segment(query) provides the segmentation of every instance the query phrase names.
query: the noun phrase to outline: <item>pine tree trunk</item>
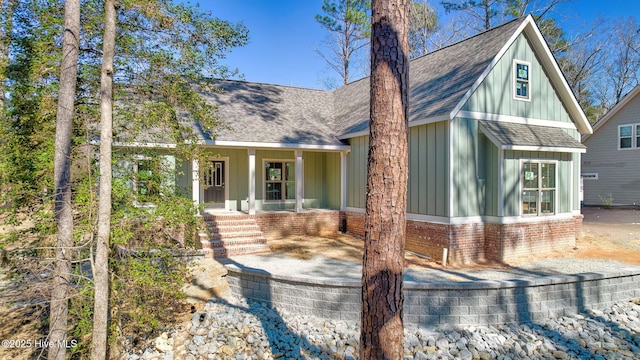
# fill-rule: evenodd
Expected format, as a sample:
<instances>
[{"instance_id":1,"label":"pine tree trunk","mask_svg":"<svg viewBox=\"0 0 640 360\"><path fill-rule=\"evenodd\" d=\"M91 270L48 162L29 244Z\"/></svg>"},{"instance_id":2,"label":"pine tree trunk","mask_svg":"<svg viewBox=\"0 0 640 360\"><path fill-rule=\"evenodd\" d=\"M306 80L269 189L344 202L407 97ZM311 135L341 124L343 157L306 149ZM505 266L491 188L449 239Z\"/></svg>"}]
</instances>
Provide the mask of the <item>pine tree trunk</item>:
<instances>
[{"instance_id":1,"label":"pine tree trunk","mask_svg":"<svg viewBox=\"0 0 640 360\"><path fill-rule=\"evenodd\" d=\"M71 205L70 166L71 141L77 73L80 18L80 7L79 0L66 0L65 5L65 15L63 44L56 125L54 165L55 197L55 216L57 224L57 236L56 257L50 308L50 324L48 340L52 345L48 350L48 359L65 359L66 351L63 341L66 340L68 307L69 283L71 271L71 248L73 244L73 217Z\"/></svg>"},{"instance_id":2,"label":"pine tree trunk","mask_svg":"<svg viewBox=\"0 0 640 360\"><path fill-rule=\"evenodd\" d=\"M408 168L408 83L409 49L408 44L409 0L372 0L372 23L370 133L365 224L365 245L363 261L360 359L403 359L403 301L404 248L406 221L406 207Z\"/></svg>"},{"instance_id":3,"label":"pine tree trunk","mask_svg":"<svg viewBox=\"0 0 640 360\"><path fill-rule=\"evenodd\" d=\"M109 271L108 260L109 252L112 179L112 134L113 106L112 102L113 96L113 63L115 50L116 16L115 0L105 0L105 23L103 43L103 56L100 93L101 103L101 125L99 166L100 170L100 185L98 219L98 230L94 271L94 282L95 286L93 328L92 359L106 359L107 345L109 303Z\"/></svg>"}]
</instances>

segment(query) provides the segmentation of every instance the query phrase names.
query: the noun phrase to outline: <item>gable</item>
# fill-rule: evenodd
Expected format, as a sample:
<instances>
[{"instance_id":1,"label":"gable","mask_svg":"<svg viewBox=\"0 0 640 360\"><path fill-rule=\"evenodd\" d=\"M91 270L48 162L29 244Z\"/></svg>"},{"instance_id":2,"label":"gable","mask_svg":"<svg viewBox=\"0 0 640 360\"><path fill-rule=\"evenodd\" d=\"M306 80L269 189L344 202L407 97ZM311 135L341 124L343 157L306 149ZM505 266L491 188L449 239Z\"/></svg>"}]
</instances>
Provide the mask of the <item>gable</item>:
<instances>
[{"instance_id":1,"label":"gable","mask_svg":"<svg viewBox=\"0 0 640 360\"><path fill-rule=\"evenodd\" d=\"M587 135L583 138L583 142L585 142L592 137L600 137L603 135L595 135L606 130L600 130L601 128L610 126L609 123L614 122L617 130L617 125L636 123L640 123L640 85L638 85L627 94L612 108L594 124L593 130L593 134Z\"/></svg>"},{"instance_id":2,"label":"gable","mask_svg":"<svg viewBox=\"0 0 640 360\"><path fill-rule=\"evenodd\" d=\"M640 124L640 86L638 86L604 116L594 125L594 134L584 138L583 143L591 149L599 149L606 152L613 151L617 152L618 146L618 128L620 125L635 124Z\"/></svg>"},{"instance_id":3,"label":"gable","mask_svg":"<svg viewBox=\"0 0 640 360\"><path fill-rule=\"evenodd\" d=\"M411 61L409 75L409 120L412 127L424 123L449 119L449 114L464 97L468 90L487 68L500 50L517 30L527 20L520 18L494 28L462 41L424 55ZM361 135L368 129L369 109L369 78L365 78L349 84L335 91L335 116L338 134L346 138Z\"/></svg>"},{"instance_id":4,"label":"gable","mask_svg":"<svg viewBox=\"0 0 640 360\"><path fill-rule=\"evenodd\" d=\"M526 33L522 31L492 69L465 104L461 110L482 113L503 115L522 118L548 120L571 124L572 120L557 92L547 72L527 37ZM525 62L530 65L529 76L530 100L525 100L516 99L514 95L514 60Z\"/></svg>"}]
</instances>

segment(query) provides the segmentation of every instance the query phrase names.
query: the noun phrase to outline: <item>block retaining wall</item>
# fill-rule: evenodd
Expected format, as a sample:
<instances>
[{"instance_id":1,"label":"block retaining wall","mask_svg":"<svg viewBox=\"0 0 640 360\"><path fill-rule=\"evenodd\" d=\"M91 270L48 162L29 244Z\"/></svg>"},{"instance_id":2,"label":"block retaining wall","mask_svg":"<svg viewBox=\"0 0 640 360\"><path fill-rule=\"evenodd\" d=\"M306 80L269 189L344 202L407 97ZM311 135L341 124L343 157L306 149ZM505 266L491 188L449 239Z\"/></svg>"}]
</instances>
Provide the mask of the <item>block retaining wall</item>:
<instances>
[{"instance_id":1,"label":"block retaining wall","mask_svg":"<svg viewBox=\"0 0 640 360\"><path fill-rule=\"evenodd\" d=\"M439 325L494 325L508 323L533 323L547 319L580 313L590 309L603 309L617 302L626 301L640 298L640 270L631 268L624 268L614 273L593 273L573 275L563 275L504 281L446 282L404 282L405 301L404 310L404 324L425 327L435 327ZM310 315L326 319L359 321L361 306L361 289L359 280L339 278L319 278L315 277L274 275L262 270L243 268L233 265L226 265L228 272L227 278L233 295L247 299L264 303L280 311L300 315Z\"/></svg>"}]
</instances>

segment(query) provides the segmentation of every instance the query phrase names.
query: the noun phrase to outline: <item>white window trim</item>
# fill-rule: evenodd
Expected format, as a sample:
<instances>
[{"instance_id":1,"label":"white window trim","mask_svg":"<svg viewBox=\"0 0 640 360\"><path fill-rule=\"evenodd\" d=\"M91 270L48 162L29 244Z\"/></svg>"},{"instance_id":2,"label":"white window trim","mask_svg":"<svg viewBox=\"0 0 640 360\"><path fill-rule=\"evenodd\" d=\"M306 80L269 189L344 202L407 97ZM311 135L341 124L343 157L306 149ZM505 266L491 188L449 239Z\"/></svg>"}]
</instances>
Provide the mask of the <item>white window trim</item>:
<instances>
[{"instance_id":1,"label":"white window trim","mask_svg":"<svg viewBox=\"0 0 640 360\"><path fill-rule=\"evenodd\" d=\"M551 159L521 159L519 169L519 185L520 189L519 196L519 200L520 216L525 217L537 217L554 216L558 214L558 181L559 161ZM554 211L551 213L540 213L540 194L536 200L537 204L537 209L536 214L523 214L523 202L524 180L522 177L522 174L524 163L534 163L539 165L543 163L555 165L555 182L556 186L553 188L554 192ZM538 191L541 191L540 183L538 183ZM550 187L545 189L551 189Z\"/></svg>"},{"instance_id":2,"label":"white window trim","mask_svg":"<svg viewBox=\"0 0 640 360\"><path fill-rule=\"evenodd\" d=\"M268 204L285 204L296 203L297 197L292 198L294 199L276 200L267 200L266 197L266 162L278 162L282 163L289 162L293 163L295 167L296 162L296 158L290 159L264 158L262 160L262 177L261 181L262 185L262 199L263 203ZM304 185L304 158L303 163L302 171L303 177L301 180ZM302 198L304 199L304 186L303 184ZM298 180L294 180L294 184L295 182Z\"/></svg>"},{"instance_id":3,"label":"white window trim","mask_svg":"<svg viewBox=\"0 0 640 360\"><path fill-rule=\"evenodd\" d=\"M640 123L632 123L628 124L624 124L618 125L616 136L617 142L617 149L620 151L633 150L640 149L640 145L637 140L638 135L637 129ZM620 128L629 126L632 128L631 135L631 147L627 148L622 148L621 143Z\"/></svg>"},{"instance_id":4,"label":"white window trim","mask_svg":"<svg viewBox=\"0 0 640 360\"><path fill-rule=\"evenodd\" d=\"M512 83L513 99L521 101L525 101L530 102L531 100L532 89L531 85L532 81L532 68L530 62L514 59L512 69ZM528 97L522 97L517 95L517 90L516 85L518 80L517 75L517 64L528 65L528 73L529 77L527 81L527 87L528 85L527 91Z\"/></svg>"}]
</instances>

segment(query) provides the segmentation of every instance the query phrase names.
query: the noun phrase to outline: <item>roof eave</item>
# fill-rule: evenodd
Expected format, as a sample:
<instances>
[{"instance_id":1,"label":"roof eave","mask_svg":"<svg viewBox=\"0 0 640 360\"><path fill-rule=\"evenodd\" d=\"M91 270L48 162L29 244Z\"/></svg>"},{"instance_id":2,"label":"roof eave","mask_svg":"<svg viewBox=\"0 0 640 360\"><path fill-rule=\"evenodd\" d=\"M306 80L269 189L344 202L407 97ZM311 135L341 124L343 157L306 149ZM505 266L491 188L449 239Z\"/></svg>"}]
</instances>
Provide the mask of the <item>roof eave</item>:
<instances>
[{"instance_id":1,"label":"roof eave","mask_svg":"<svg viewBox=\"0 0 640 360\"><path fill-rule=\"evenodd\" d=\"M554 69L548 72L550 79L557 87L559 96L563 101L580 134L591 134L593 130L587 118L569 86L563 73L559 67L547 44L530 14L528 15L526 25L523 29L529 37L533 47L540 56L540 59L546 69Z\"/></svg>"},{"instance_id":2,"label":"roof eave","mask_svg":"<svg viewBox=\"0 0 640 360\"><path fill-rule=\"evenodd\" d=\"M616 113L626 106L626 104L630 102L635 96L640 95L640 85L638 85L633 89L626 95L612 108L602 117L594 124L593 128L593 132L597 131L603 125L612 118L613 118ZM591 134L587 134L583 139L584 142Z\"/></svg>"}]
</instances>

